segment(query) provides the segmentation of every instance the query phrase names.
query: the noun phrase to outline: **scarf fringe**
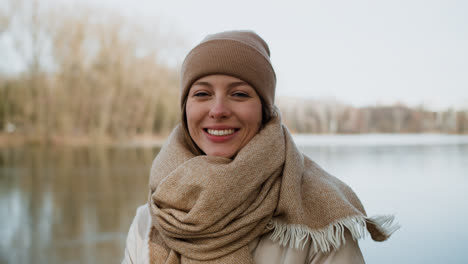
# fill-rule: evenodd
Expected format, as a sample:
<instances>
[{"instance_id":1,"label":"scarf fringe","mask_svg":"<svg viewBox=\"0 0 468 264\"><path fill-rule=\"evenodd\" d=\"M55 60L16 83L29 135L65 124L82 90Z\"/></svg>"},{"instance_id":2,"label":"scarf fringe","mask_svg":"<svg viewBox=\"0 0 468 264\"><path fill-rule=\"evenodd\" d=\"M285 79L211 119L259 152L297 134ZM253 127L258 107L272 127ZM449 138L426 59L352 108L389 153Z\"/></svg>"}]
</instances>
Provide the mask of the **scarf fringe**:
<instances>
[{"instance_id":1,"label":"scarf fringe","mask_svg":"<svg viewBox=\"0 0 468 264\"><path fill-rule=\"evenodd\" d=\"M393 215L377 215L375 216L366 218L366 220L373 223L378 230L380 232L386 236L387 237L389 237L402 226L398 225L400 224L394 223L395 216Z\"/></svg>"},{"instance_id":2,"label":"scarf fringe","mask_svg":"<svg viewBox=\"0 0 468 264\"><path fill-rule=\"evenodd\" d=\"M270 221L267 227L273 230L270 239L278 243L283 246L303 250L307 242L309 237L312 241L312 245L316 253L317 252L329 252L332 248L337 249L346 242L345 239L344 233L347 228L351 234L353 239L356 240L363 238L367 235L366 221L370 221L377 226L378 230L388 237L400 227L399 225L393 223L395 217L392 215L381 215L367 218L363 216L353 216L340 219L322 229L314 230L306 226L295 224L287 224L274 219Z\"/></svg>"}]
</instances>

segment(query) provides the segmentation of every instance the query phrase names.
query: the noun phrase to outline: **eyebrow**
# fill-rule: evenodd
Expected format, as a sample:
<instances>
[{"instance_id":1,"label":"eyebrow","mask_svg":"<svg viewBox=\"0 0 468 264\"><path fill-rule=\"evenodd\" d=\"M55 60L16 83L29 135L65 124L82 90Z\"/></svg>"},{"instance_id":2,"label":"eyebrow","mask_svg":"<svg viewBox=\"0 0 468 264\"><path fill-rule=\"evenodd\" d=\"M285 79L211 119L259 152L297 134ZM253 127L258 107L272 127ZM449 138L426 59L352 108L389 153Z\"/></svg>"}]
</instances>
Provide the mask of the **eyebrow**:
<instances>
[{"instance_id":1,"label":"eyebrow","mask_svg":"<svg viewBox=\"0 0 468 264\"><path fill-rule=\"evenodd\" d=\"M243 81L237 81L235 82L229 83L228 87L229 89L235 87L244 85L248 85L249 84ZM194 85L198 85L202 86L213 87L213 85L211 83L203 81L198 81L193 84Z\"/></svg>"}]
</instances>

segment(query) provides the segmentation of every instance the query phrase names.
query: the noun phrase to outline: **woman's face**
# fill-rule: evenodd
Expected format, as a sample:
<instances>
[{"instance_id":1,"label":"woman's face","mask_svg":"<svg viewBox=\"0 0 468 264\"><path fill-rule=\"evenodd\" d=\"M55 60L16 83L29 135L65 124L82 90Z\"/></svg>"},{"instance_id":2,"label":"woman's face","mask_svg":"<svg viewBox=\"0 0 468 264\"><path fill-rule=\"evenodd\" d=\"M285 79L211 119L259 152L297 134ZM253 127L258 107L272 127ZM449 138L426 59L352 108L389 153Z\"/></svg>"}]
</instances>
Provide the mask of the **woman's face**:
<instances>
[{"instance_id":1,"label":"woman's face","mask_svg":"<svg viewBox=\"0 0 468 264\"><path fill-rule=\"evenodd\" d=\"M228 158L234 157L242 147L243 147L258 133L262 120L262 107L260 99L253 87L240 79L231 76L223 75L210 75L199 79L193 83L189 91L186 106L186 112L187 124L190 136L199 148L208 156L220 156Z\"/></svg>"}]
</instances>

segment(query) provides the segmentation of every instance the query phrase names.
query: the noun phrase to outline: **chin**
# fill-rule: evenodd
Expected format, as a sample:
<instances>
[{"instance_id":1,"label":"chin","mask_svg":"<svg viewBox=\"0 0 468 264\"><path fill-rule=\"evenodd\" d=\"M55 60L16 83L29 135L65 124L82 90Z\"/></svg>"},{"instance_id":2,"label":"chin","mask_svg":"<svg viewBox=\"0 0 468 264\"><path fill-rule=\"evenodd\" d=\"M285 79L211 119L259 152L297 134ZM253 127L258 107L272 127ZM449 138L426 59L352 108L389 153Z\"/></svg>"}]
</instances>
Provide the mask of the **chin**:
<instances>
[{"instance_id":1,"label":"chin","mask_svg":"<svg viewBox=\"0 0 468 264\"><path fill-rule=\"evenodd\" d=\"M231 159L231 158L235 156L236 153L231 151L208 151L207 150L206 155L211 156L215 156L227 158Z\"/></svg>"}]
</instances>

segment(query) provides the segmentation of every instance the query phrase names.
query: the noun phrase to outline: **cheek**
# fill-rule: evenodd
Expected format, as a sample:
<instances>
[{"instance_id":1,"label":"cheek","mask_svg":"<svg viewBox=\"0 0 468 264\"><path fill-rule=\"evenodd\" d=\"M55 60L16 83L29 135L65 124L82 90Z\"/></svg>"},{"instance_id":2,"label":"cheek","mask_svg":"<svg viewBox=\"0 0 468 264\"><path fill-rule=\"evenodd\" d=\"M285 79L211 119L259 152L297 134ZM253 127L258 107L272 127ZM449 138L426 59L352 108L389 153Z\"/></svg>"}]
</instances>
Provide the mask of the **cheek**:
<instances>
[{"instance_id":1,"label":"cheek","mask_svg":"<svg viewBox=\"0 0 468 264\"><path fill-rule=\"evenodd\" d=\"M247 122L251 125L253 130L255 130L255 134L257 132L260 127L262 123L262 110L261 103L257 103L259 104L253 104L246 108L243 114L244 117Z\"/></svg>"},{"instance_id":2,"label":"cheek","mask_svg":"<svg viewBox=\"0 0 468 264\"><path fill-rule=\"evenodd\" d=\"M207 117L208 113L208 109L206 104L194 101L193 101L188 100L186 106L186 118L188 130L190 135L194 141L198 141L202 133L200 126L204 119Z\"/></svg>"},{"instance_id":3,"label":"cheek","mask_svg":"<svg viewBox=\"0 0 468 264\"><path fill-rule=\"evenodd\" d=\"M191 103L187 102L186 108L185 112L186 111L187 126L189 130L189 131L191 134L193 130L196 125L197 121L197 116L196 111L193 111L197 108Z\"/></svg>"}]
</instances>

